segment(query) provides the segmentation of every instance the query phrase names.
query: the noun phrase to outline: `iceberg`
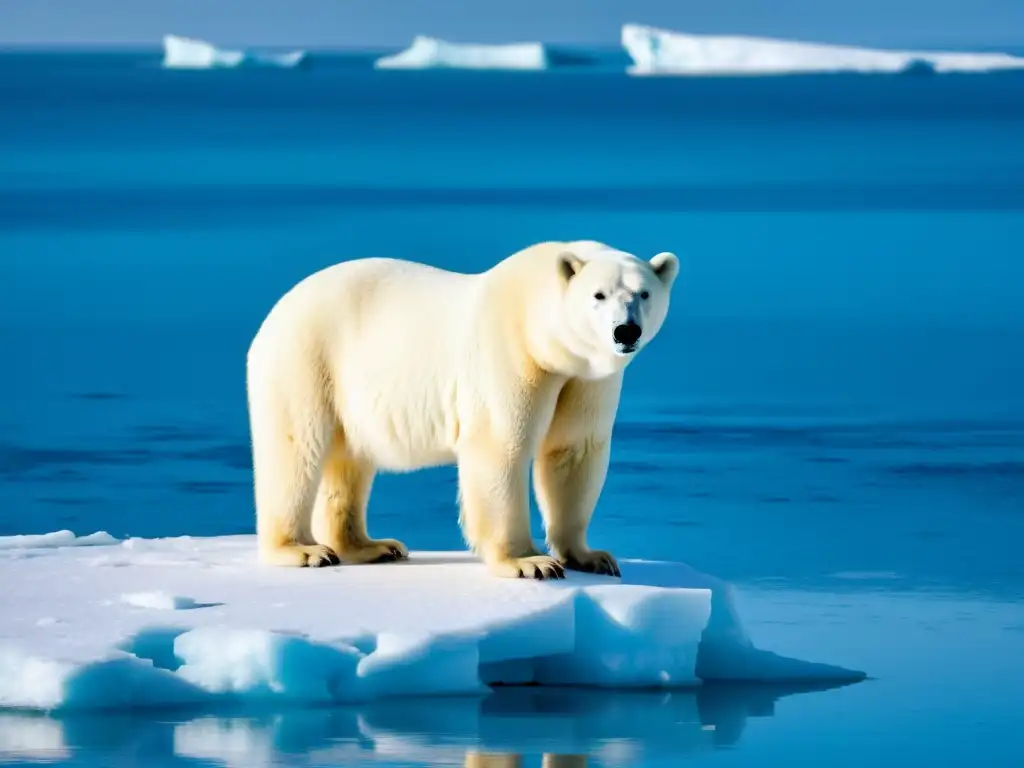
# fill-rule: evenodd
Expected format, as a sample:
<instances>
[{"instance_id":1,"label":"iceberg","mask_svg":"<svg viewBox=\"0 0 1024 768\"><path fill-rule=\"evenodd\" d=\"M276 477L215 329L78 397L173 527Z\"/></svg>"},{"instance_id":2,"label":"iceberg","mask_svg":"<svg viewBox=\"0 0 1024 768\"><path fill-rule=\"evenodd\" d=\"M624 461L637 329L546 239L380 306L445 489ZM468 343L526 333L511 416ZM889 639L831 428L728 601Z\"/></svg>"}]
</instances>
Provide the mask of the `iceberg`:
<instances>
[{"instance_id":1,"label":"iceberg","mask_svg":"<svg viewBox=\"0 0 1024 768\"><path fill-rule=\"evenodd\" d=\"M169 68L187 68L206 69L220 67L230 68L239 66L245 59L244 52L236 50L222 50L209 43L198 40L170 35L163 37L164 55L163 66Z\"/></svg>"},{"instance_id":2,"label":"iceberg","mask_svg":"<svg viewBox=\"0 0 1024 768\"><path fill-rule=\"evenodd\" d=\"M456 43L425 36L416 36L410 47L398 53L377 59L374 64L377 69L415 69L438 68L483 69L541 70L547 68L548 63L545 48L541 43L479 44Z\"/></svg>"},{"instance_id":3,"label":"iceberg","mask_svg":"<svg viewBox=\"0 0 1024 768\"><path fill-rule=\"evenodd\" d=\"M897 73L917 71L924 68L937 73L962 72L984 72L1024 68L1024 58L1002 53L979 53L883 50L744 36L694 35L634 24L627 24L622 27L621 42L634 64L626 70L632 74L719 75L774 75L808 73Z\"/></svg>"},{"instance_id":4,"label":"iceberg","mask_svg":"<svg viewBox=\"0 0 1024 768\"><path fill-rule=\"evenodd\" d=\"M301 65L306 59L306 52L299 50L279 54L271 53L259 53L253 54L252 58L258 63L270 66L275 66L283 68L295 68Z\"/></svg>"},{"instance_id":5,"label":"iceberg","mask_svg":"<svg viewBox=\"0 0 1024 768\"><path fill-rule=\"evenodd\" d=\"M573 572L564 581L540 582L494 578L470 553L413 552L408 562L318 569L280 569L258 565L254 536L116 540L101 531L86 538L67 535L0 539L0 581L10 586L0 594L0 709L64 712L212 704L358 704L400 697L489 694L494 686L532 684L692 690L710 681L781 683L853 682L864 678L863 672L778 655L755 647L741 624L729 585L677 563L624 560L621 580Z\"/></svg>"},{"instance_id":6,"label":"iceberg","mask_svg":"<svg viewBox=\"0 0 1024 768\"><path fill-rule=\"evenodd\" d=\"M220 49L205 41L166 34L163 39L164 52L163 67L168 68L206 69L219 68L234 68L246 65L267 66L285 68L295 68L303 62L306 54L303 50L284 53L250 53L240 50Z\"/></svg>"}]
</instances>

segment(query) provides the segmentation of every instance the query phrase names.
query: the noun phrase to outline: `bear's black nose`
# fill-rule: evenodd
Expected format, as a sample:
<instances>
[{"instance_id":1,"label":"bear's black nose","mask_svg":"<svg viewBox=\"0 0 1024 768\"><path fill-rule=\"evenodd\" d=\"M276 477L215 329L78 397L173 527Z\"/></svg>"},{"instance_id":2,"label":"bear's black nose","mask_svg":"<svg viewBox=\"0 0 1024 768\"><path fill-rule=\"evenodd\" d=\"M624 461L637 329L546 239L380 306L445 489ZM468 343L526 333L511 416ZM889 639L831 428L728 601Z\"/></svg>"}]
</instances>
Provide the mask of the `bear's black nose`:
<instances>
[{"instance_id":1,"label":"bear's black nose","mask_svg":"<svg viewBox=\"0 0 1024 768\"><path fill-rule=\"evenodd\" d=\"M634 346L642 334L642 330L640 326L633 322L628 322L614 327L613 336L614 340L618 343L627 346Z\"/></svg>"}]
</instances>

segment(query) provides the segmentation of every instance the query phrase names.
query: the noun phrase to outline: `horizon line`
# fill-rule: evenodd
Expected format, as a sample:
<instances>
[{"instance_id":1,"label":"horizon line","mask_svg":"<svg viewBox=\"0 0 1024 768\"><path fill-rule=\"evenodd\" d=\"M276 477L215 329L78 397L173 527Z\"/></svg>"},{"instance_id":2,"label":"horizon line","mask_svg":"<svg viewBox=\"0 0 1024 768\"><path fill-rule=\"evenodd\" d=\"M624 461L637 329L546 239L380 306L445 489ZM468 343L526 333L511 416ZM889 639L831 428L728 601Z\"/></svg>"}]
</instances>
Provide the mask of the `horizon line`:
<instances>
[{"instance_id":1,"label":"horizon line","mask_svg":"<svg viewBox=\"0 0 1024 768\"><path fill-rule=\"evenodd\" d=\"M1016 40L978 40L974 42L921 42L883 45L804 37L767 36L740 32L720 33L690 32L651 25L641 25L664 29L668 31L706 36L734 36L883 50L919 50L943 48L952 51L963 50L967 45L973 49L1024 48L1024 38ZM275 43L243 43L173 32L164 34L207 42L219 48L302 50L308 53L372 53L403 49L411 45L413 37L398 44L342 42L331 44ZM0 39L0 53L17 51L140 52L163 49L162 37L154 39L123 41L7 41ZM535 42L543 45L578 49L623 50L620 40L609 41L569 42L555 40L512 40L496 42L440 37L436 35L425 36L456 43L492 45Z\"/></svg>"}]
</instances>

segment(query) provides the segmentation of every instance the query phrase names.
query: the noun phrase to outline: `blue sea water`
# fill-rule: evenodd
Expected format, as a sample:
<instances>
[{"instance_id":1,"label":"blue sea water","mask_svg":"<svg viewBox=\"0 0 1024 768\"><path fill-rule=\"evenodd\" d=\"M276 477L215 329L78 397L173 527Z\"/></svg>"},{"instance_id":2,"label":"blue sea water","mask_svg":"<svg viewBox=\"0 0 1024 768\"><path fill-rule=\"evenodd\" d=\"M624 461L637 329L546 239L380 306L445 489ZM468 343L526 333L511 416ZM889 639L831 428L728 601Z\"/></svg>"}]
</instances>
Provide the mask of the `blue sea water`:
<instances>
[{"instance_id":1,"label":"blue sea water","mask_svg":"<svg viewBox=\"0 0 1024 768\"><path fill-rule=\"evenodd\" d=\"M243 372L246 345L272 302L302 276L338 260L385 254L473 272L538 239L600 239L645 256L671 249L684 261L672 313L658 340L629 370L611 469L590 539L624 557L681 560L738 584L748 628L762 647L868 671L871 681L828 691L729 688L675 694L509 691L486 701L399 702L362 709L230 716L181 713L56 720L2 714L0 733L27 735L0 743L0 760L93 765L187 761L202 765L515 765L582 766L586 755L590 765L669 766L685 758L723 765L1021 765L1019 723L1024 701L1024 279L1024 78L1020 75L634 79L614 67L567 67L542 73L375 72L360 57L338 57L300 71L165 71L156 53L0 54L0 535L69 529L148 537L248 533L254 529ZM380 478L371 505L370 532L400 538L415 549L459 549L453 470Z\"/></svg>"}]
</instances>

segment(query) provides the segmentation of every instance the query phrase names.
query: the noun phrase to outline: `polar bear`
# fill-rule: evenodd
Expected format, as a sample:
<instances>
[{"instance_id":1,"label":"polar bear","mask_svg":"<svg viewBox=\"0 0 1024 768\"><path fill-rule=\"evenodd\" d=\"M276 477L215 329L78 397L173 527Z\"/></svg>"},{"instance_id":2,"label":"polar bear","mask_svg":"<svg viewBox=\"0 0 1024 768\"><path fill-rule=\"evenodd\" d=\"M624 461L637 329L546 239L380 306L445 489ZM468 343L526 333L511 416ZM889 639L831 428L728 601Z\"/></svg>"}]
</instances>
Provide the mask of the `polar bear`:
<instances>
[{"instance_id":1,"label":"polar bear","mask_svg":"<svg viewBox=\"0 0 1024 768\"><path fill-rule=\"evenodd\" d=\"M366 527L367 504L375 474L454 464L458 470L460 525L467 543L496 577L564 578L564 568L618 576L620 569L611 553L588 548L586 531L607 474L612 433L625 368L657 335L665 320L680 262L672 252L662 252L647 261L595 241L544 242L522 249L480 274L457 273L414 262L388 258L368 258L339 263L306 277L276 302L258 330L247 353L247 395L252 445L257 537L261 562L284 566L318 566L406 559L409 550L395 539L371 540ZM542 515L550 556L534 546L528 518L531 464L534 489Z\"/></svg>"}]
</instances>

